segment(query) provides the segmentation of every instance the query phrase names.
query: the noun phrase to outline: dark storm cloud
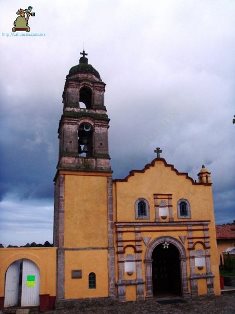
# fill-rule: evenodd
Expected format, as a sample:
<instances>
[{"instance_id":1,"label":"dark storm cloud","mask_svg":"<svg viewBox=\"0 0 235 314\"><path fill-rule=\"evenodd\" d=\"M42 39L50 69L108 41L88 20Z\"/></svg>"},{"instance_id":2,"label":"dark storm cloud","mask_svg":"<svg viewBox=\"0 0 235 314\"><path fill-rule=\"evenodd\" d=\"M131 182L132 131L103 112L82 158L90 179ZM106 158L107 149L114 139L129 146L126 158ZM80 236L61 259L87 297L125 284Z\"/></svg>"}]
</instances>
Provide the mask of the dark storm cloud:
<instances>
[{"instance_id":1,"label":"dark storm cloud","mask_svg":"<svg viewBox=\"0 0 235 314\"><path fill-rule=\"evenodd\" d=\"M13 192L24 198L48 198L53 196L53 176L55 172L56 161L57 143L56 136L58 120L49 112L38 114L35 108L42 105L41 101L34 100L33 106L30 107L30 103L25 99L19 101L16 110L9 110L11 103L7 97L2 97L0 102L4 105L2 109L2 119L0 120L2 132L1 137L1 147L2 153L0 157L1 171L1 199L7 193ZM26 103L29 107L23 111ZM51 115L53 118L49 118Z\"/></svg>"},{"instance_id":2,"label":"dark storm cloud","mask_svg":"<svg viewBox=\"0 0 235 314\"><path fill-rule=\"evenodd\" d=\"M8 230L16 230L18 241L25 243L29 235L36 241L43 238L39 230L43 224L45 238L52 239L53 191L53 179L56 168L58 150L57 127L63 107L61 101L65 78L70 68L78 62L83 43L88 51L89 61L100 73L106 85L105 103L111 119L109 137L111 160L115 178L125 177L133 169L141 169L155 157L154 150L159 145L162 149L164 158L182 172L188 172L193 179L197 179L197 174L203 163L208 167L212 174L216 218L218 222L233 221L235 204L234 197L235 182L234 180L235 152L234 148L235 128L232 121L235 99L234 85L235 51L235 3L226 0L213 2L209 1L148 1L148 5L141 1L103 1L98 4L88 0L58 1L56 5L48 5L48 1L31 1L37 16L29 21L33 31L46 33L44 37L18 38L0 36L1 45L0 56L0 74L1 132L0 136L1 152L0 160L1 172L1 225L5 243L14 242L14 236ZM16 10L22 6L22 1L1 1L0 31L10 33ZM23 224L24 229L16 228L19 221Z\"/></svg>"}]
</instances>

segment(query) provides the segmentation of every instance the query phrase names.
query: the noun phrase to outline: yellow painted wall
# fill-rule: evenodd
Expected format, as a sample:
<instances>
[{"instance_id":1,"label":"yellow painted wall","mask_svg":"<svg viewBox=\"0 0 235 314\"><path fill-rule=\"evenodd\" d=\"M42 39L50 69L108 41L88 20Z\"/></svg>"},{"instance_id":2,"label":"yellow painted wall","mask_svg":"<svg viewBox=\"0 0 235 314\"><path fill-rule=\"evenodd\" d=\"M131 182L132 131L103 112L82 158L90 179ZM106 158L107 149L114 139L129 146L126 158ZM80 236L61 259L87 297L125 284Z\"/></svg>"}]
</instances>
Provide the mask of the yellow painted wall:
<instances>
[{"instance_id":1,"label":"yellow painted wall","mask_svg":"<svg viewBox=\"0 0 235 314\"><path fill-rule=\"evenodd\" d=\"M87 251L65 251L65 298L74 299L72 298L106 297L108 296L108 277L107 254L107 250L91 250ZM96 275L96 289L88 289L88 275L93 271ZM72 279L71 274L72 270L79 270L82 270L82 279Z\"/></svg>"},{"instance_id":2,"label":"yellow painted wall","mask_svg":"<svg viewBox=\"0 0 235 314\"><path fill-rule=\"evenodd\" d=\"M131 221L135 220L135 214L134 207L135 201L139 198L144 198L149 201L150 209L150 221L155 221L154 202L153 194L172 194L172 203L174 210L173 214L176 221L177 219L177 201L182 198L189 200L192 211L191 212L191 220L206 220L213 219L213 208L211 187L203 185L193 185L192 182L183 175L177 175L176 172L169 167L166 167L163 161L157 161L154 167L151 167L143 173L135 173L134 176L129 177L128 182L115 182L114 185L117 197L116 202L117 212L116 217L117 221ZM187 218L183 218L183 220L188 220Z\"/></svg>"},{"instance_id":3,"label":"yellow painted wall","mask_svg":"<svg viewBox=\"0 0 235 314\"><path fill-rule=\"evenodd\" d=\"M64 231L64 247L107 247L107 176L95 175L82 175L78 174L70 174L65 176L65 199L64 210L65 214Z\"/></svg>"},{"instance_id":4,"label":"yellow painted wall","mask_svg":"<svg viewBox=\"0 0 235 314\"><path fill-rule=\"evenodd\" d=\"M47 248L45 247L41 248L37 248L25 247L23 248L1 248L0 251L0 296L4 296L5 282L5 275L8 268L12 263L20 259L28 259L34 262L38 267L40 271L40 294L48 294L52 296L56 296L56 248Z\"/></svg>"},{"instance_id":5,"label":"yellow painted wall","mask_svg":"<svg viewBox=\"0 0 235 314\"><path fill-rule=\"evenodd\" d=\"M108 240L108 232L107 185L107 179L110 174L84 173L65 174L64 213L64 247L69 248L79 248L79 250L65 251L65 297L71 299L76 298L108 297L108 258L107 254ZM96 289L88 289L88 275L92 272L96 273ZM71 279L71 270L82 270L82 279Z\"/></svg>"},{"instance_id":6,"label":"yellow painted wall","mask_svg":"<svg viewBox=\"0 0 235 314\"><path fill-rule=\"evenodd\" d=\"M132 285L130 285L126 287L126 300L131 301L135 301L136 299L136 288L135 284L134 286Z\"/></svg>"},{"instance_id":7,"label":"yellow painted wall","mask_svg":"<svg viewBox=\"0 0 235 314\"><path fill-rule=\"evenodd\" d=\"M199 221L206 220L210 221L209 226L211 265L211 270L215 276L214 283L214 290L216 295L220 295L219 274L219 262L217 250L215 228L212 188L207 185L196 185L184 175L179 175L170 167L166 166L162 160L157 160L154 165L145 170L144 173L139 172L129 177L126 182L115 181L113 185L114 189L114 196L113 200L115 217L117 222L155 222L154 194L172 194L173 217L175 222L180 221ZM162 236L169 236L174 238L179 241L179 236L187 236L187 226L164 226L164 222L169 222L169 218L161 222L163 227L141 227L141 237L149 237L153 240ZM138 198L143 198L147 200L150 206L150 219L136 219L135 214L135 203ZM186 199L189 201L191 210L191 218L178 218L177 211L177 202L181 199ZM203 295L205 291L206 280L201 278L198 284L199 291L199 295ZM190 277L189 254L186 238L185 247L187 258L187 276ZM134 233L128 232L123 232L123 240L134 240ZM193 231L193 237L200 237L204 236L203 231ZM146 250L146 246L142 241L142 262L145 258ZM128 301L133 299L133 293L128 292L126 296ZM145 281L145 265L144 261L142 265L143 277ZM127 227L125 230L129 231L133 229ZM128 246L128 241L124 243Z\"/></svg>"},{"instance_id":8,"label":"yellow painted wall","mask_svg":"<svg viewBox=\"0 0 235 314\"><path fill-rule=\"evenodd\" d=\"M203 279L199 279L198 282L198 295L200 296L207 295L207 288L206 281Z\"/></svg>"}]
</instances>

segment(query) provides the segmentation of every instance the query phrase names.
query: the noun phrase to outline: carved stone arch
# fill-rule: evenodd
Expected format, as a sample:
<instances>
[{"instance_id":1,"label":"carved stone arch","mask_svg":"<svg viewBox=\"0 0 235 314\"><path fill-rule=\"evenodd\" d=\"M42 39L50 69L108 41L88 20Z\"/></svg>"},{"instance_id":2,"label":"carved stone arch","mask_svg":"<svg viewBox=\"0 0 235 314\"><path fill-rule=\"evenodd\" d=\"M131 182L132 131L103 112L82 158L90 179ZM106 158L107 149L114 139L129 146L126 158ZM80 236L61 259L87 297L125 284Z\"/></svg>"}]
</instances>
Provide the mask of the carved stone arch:
<instances>
[{"instance_id":1,"label":"carved stone arch","mask_svg":"<svg viewBox=\"0 0 235 314\"><path fill-rule=\"evenodd\" d=\"M95 124L94 121L88 118L85 118L81 120L78 122L78 129L79 127L82 123L87 123L91 125L93 129L95 128Z\"/></svg>"},{"instance_id":2,"label":"carved stone arch","mask_svg":"<svg viewBox=\"0 0 235 314\"><path fill-rule=\"evenodd\" d=\"M133 249L133 253L136 253L136 249L135 245L127 244L129 245L124 246L123 251L123 253L126 253L126 249L128 248L132 248Z\"/></svg>"},{"instance_id":3,"label":"carved stone arch","mask_svg":"<svg viewBox=\"0 0 235 314\"><path fill-rule=\"evenodd\" d=\"M201 241L197 241L193 244L192 249L195 249L196 245L198 244L202 245L203 249L206 249L205 243L204 243Z\"/></svg>"},{"instance_id":4,"label":"carved stone arch","mask_svg":"<svg viewBox=\"0 0 235 314\"><path fill-rule=\"evenodd\" d=\"M147 248L145 256L145 263L146 273L145 271L146 279L146 298L153 297L152 271L152 255L155 248L159 245L164 243L165 242L169 243L173 245L178 249L180 258L181 278L182 296L185 297L189 295L187 280L187 262L186 251L182 243L176 239L172 237L168 236L164 236L155 239L150 242Z\"/></svg>"},{"instance_id":5,"label":"carved stone arch","mask_svg":"<svg viewBox=\"0 0 235 314\"><path fill-rule=\"evenodd\" d=\"M87 87L91 89L93 88L93 83L89 81L84 81L80 83L80 89L84 87Z\"/></svg>"}]
</instances>

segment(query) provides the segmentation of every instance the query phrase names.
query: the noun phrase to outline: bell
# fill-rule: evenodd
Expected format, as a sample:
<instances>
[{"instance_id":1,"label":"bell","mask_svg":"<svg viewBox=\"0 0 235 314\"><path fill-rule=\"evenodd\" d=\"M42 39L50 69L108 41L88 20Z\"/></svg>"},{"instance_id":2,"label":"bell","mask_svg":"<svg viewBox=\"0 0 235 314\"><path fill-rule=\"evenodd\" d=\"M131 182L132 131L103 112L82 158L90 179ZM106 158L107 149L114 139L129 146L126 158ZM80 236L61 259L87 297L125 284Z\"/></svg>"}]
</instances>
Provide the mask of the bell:
<instances>
[{"instance_id":1,"label":"bell","mask_svg":"<svg viewBox=\"0 0 235 314\"><path fill-rule=\"evenodd\" d=\"M89 132L91 129L91 125L88 123L84 123L83 128L85 132Z\"/></svg>"}]
</instances>

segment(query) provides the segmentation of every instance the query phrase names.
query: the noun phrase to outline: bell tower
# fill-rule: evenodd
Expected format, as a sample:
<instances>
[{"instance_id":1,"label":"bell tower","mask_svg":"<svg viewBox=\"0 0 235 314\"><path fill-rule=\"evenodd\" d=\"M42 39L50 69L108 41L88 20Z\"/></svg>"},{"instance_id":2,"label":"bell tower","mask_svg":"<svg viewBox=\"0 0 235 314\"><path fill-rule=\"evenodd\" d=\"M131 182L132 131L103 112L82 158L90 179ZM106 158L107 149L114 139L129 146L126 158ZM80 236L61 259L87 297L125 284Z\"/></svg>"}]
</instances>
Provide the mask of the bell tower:
<instances>
[{"instance_id":1,"label":"bell tower","mask_svg":"<svg viewBox=\"0 0 235 314\"><path fill-rule=\"evenodd\" d=\"M108 136L109 120L104 103L105 84L101 79L99 73L88 62L87 54L83 51L78 65L72 67L67 75L63 95L63 101L64 105L63 112L59 125L59 141L60 143L58 169L76 170L85 171L111 171L110 164L110 159L108 149Z\"/></svg>"},{"instance_id":2,"label":"bell tower","mask_svg":"<svg viewBox=\"0 0 235 314\"><path fill-rule=\"evenodd\" d=\"M58 132L59 142L59 157L55 179L54 214L54 244L57 248L57 299L74 299L96 297L107 297L114 296L115 291L114 278L114 250L113 241L112 176L108 146L108 136L109 120L104 103L105 84L102 80L98 72L88 61L87 54L83 50L78 65L72 67L66 77L63 95L63 112L59 124ZM92 288L89 284L92 277Z\"/></svg>"}]
</instances>

